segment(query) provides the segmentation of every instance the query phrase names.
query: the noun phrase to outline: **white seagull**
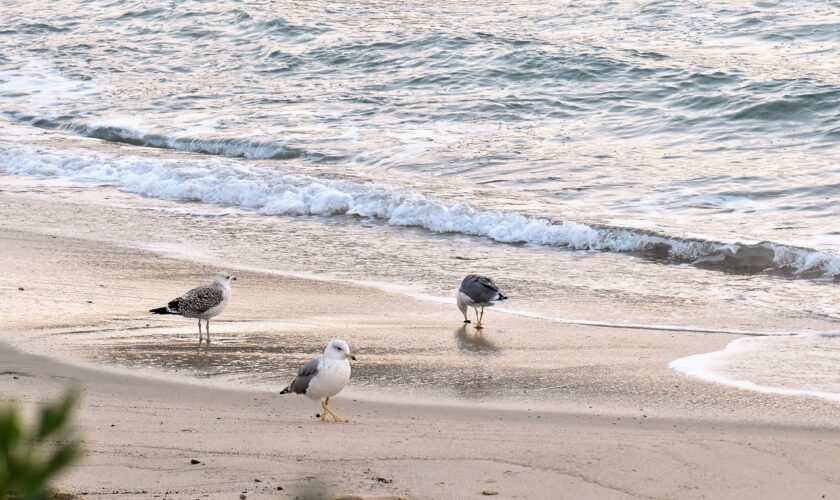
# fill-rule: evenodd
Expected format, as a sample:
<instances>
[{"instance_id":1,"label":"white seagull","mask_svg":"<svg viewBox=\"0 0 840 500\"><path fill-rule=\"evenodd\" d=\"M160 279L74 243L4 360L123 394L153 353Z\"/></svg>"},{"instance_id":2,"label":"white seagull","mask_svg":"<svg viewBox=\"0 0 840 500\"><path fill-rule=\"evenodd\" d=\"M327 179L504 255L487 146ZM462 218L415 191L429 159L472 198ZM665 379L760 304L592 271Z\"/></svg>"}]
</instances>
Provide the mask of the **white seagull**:
<instances>
[{"instance_id":1,"label":"white seagull","mask_svg":"<svg viewBox=\"0 0 840 500\"><path fill-rule=\"evenodd\" d=\"M464 316L464 323L470 323L467 313L468 307L473 307L475 311L477 320L476 329L482 329L481 320L482 320L485 307L489 307L507 299L508 297L502 294L494 282L489 278L482 276L472 274L465 277L460 286L457 296L457 305ZM479 316L479 307L482 313Z\"/></svg>"},{"instance_id":2,"label":"white seagull","mask_svg":"<svg viewBox=\"0 0 840 500\"><path fill-rule=\"evenodd\" d=\"M337 415L329 408L329 399L342 391L349 381L351 373L350 360L356 360L356 356L352 354L347 343L341 339L332 339L323 352L323 356L312 359L304 364L295 378L280 394L286 394L290 393L303 394L314 400L321 400L323 412L320 419L326 423L328 412L335 422L348 422Z\"/></svg>"},{"instance_id":3,"label":"white seagull","mask_svg":"<svg viewBox=\"0 0 840 500\"><path fill-rule=\"evenodd\" d=\"M226 308L232 296L230 282L236 280L235 276L223 273L216 273L214 283L193 288L181 296L169 302L166 306L149 310L154 314L170 314L179 315L189 318L198 318L199 338L199 346L203 339L201 325L201 321L206 320L206 344L210 345L209 320L223 312Z\"/></svg>"}]
</instances>

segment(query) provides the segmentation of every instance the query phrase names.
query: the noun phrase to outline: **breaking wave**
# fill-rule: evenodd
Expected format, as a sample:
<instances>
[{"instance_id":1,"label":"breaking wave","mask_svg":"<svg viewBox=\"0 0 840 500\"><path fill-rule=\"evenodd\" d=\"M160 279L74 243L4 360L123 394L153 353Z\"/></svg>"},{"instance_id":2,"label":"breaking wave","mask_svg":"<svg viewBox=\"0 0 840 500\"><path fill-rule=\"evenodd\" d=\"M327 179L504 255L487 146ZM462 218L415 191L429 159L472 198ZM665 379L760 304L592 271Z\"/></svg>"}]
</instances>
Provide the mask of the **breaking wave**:
<instances>
[{"instance_id":1,"label":"breaking wave","mask_svg":"<svg viewBox=\"0 0 840 500\"><path fill-rule=\"evenodd\" d=\"M325 155L315 154L308 154L302 149L293 147L281 140L260 140L238 137L202 138L178 135L174 136L147 132L134 128L102 124L89 124L73 122L64 122L43 117L6 112L1 114L9 119L44 129L65 131L87 137L139 146L169 149L181 151L231 157L283 160L297 158L320 159Z\"/></svg>"},{"instance_id":2,"label":"breaking wave","mask_svg":"<svg viewBox=\"0 0 840 500\"><path fill-rule=\"evenodd\" d=\"M391 225L423 228L436 233L453 233L484 237L503 243L542 245L582 250L629 253L673 263L687 263L701 268L737 273L766 273L799 278L840 279L840 254L767 242L752 244L727 243L674 237L635 229L544 218L521 213L484 209L428 196L416 191L397 188L385 184L344 181L283 173L271 168L213 160L202 161L168 160L130 156L116 157L76 150L50 150L0 144L0 171L10 174L62 178L78 182L114 186L126 191L155 198L229 205L267 215L353 216L376 219Z\"/></svg>"}]
</instances>

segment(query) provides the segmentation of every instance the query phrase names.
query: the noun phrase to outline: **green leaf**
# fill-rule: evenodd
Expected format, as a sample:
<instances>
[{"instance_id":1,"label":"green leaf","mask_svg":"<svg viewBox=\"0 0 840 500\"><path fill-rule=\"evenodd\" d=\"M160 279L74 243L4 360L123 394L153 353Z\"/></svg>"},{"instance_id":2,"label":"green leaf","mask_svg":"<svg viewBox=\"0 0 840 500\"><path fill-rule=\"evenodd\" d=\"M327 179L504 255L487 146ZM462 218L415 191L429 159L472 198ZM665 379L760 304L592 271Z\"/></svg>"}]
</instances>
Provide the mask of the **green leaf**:
<instances>
[{"instance_id":1,"label":"green leaf","mask_svg":"<svg viewBox=\"0 0 840 500\"><path fill-rule=\"evenodd\" d=\"M14 406L0 411L0 453L11 449L20 439L22 434L18 411Z\"/></svg>"},{"instance_id":2,"label":"green leaf","mask_svg":"<svg viewBox=\"0 0 840 500\"><path fill-rule=\"evenodd\" d=\"M74 392L68 392L60 402L43 406L37 424L34 428L27 428L22 425L23 420L17 407L0 408L0 500L11 498L23 500L32 500L49 499L49 485L56 475L69 466L81 455L81 446L77 440L70 438L69 424L73 409L78 399Z\"/></svg>"},{"instance_id":3,"label":"green leaf","mask_svg":"<svg viewBox=\"0 0 840 500\"><path fill-rule=\"evenodd\" d=\"M41 413L40 423L36 439L40 441L54 433L63 427L68 419L72 408L75 404L77 400L75 393L68 393L58 405L48 405L42 408Z\"/></svg>"}]
</instances>

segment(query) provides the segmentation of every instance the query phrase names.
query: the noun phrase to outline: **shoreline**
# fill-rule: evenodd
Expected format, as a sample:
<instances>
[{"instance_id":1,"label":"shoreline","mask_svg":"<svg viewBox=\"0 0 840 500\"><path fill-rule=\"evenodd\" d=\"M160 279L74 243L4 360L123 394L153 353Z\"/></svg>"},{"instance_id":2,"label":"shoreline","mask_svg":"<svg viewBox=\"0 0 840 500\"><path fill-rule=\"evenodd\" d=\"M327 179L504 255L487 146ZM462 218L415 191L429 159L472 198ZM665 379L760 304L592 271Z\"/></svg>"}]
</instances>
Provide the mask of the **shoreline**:
<instances>
[{"instance_id":1,"label":"shoreline","mask_svg":"<svg viewBox=\"0 0 840 500\"><path fill-rule=\"evenodd\" d=\"M830 466L839 449L835 403L762 395L696 381L675 373L665 366L675 353L690 354L730 343L731 335L639 331L557 324L495 313L485 342L515 342L518 334L549 335L573 356L554 360L569 385L566 398L547 402L553 411L542 411L536 402L497 409L469 399L458 405L405 395L390 401L386 390L378 400L352 390L335 398L334 409L352 422L345 426L316 423L317 404L302 397L287 398L255 388L220 387L177 381L178 373L151 379L124 367L118 372L96 368L103 360L94 358L85 366L61 362L62 350L56 347L50 357L24 353L0 341L3 401L20 401L29 409L72 385L84 391L77 422L89 454L57 483L61 490L81 495L118 495L122 498L225 496L245 492L248 498L298 497L316 491L324 497L352 494L367 498L467 498L481 496L482 491L497 491L500 498L544 498L560 491L577 498L699 498L703 497L788 498L793 493L840 494L840 474ZM49 332L48 345L57 346L67 330L88 330L80 344L87 354L100 349L102 324L109 325L110 334L128 336L127 353L175 336L159 349L178 351L194 341L193 321L162 321L165 336L148 334L145 324L154 322L130 302L164 298L209 274L207 266L95 242L5 230L0 231L0 263L17 273L1 279L0 294L9 307L0 313L5 337L12 331ZM234 293L235 302L217 328L211 353L233 356L255 330L292 328L294 344L284 357L311 356L313 347L337 330L376 344L379 335L437 335L451 343L452 318L458 319L451 305L420 301L362 287L245 272ZM482 370L499 355L476 344L457 344L460 355ZM366 350L362 342L360 363L353 364L358 377L390 359L386 351ZM13 285L26 277L38 286L21 292ZM48 296L57 299L51 315L42 315ZM78 262L69 270L63 262Z\"/></svg>"},{"instance_id":2,"label":"shoreline","mask_svg":"<svg viewBox=\"0 0 840 500\"><path fill-rule=\"evenodd\" d=\"M145 307L134 311L128 301L131 297L112 296L106 291L138 280L133 293L144 287L170 290L141 298L146 306L173 297L211 275L215 267L206 259L187 260L187 254L179 253L174 260L171 251L156 252L98 241L78 240L32 232L0 229L0 239L13 246L13 240L32 243L33 247L5 257L9 264L30 268L21 271L51 276L54 272L35 269L57 252L82 251L90 262L88 271L98 272L106 259L120 267L118 280L114 283L109 276L86 277L88 286L81 282L59 284L57 289L63 296L76 286L98 287L95 293L112 300L104 310L99 299L82 301L65 312L65 318L31 323L32 315L16 314L3 318L7 337L16 337L15 345L28 351L79 362L82 366L113 365L118 372L140 369L156 378L189 377L197 384L211 377L215 386L244 384L258 389L283 383L282 378L240 382L235 374L232 378L213 377L213 373L170 372L165 366L139 365L135 362L117 362L107 357L107 336L134 331L136 336L123 336L131 342L137 339L149 346L149 342L162 341L167 344L155 348L181 352L192 345L183 341L194 335L192 322L177 318L153 318L145 314ZM439 335L436 331L451 332L453 323L460 323L452 305L439 300L424 300L393 287L328 278L314 278L304 274L248 268L245 302L254 299L260 303L231 315L229 311L216 324L237 330L228 335L216 328L214 333L224 335L214 347L236 348L237 335L277 329L289 330L294 336L294 343L318 330L343 329L349 335L362 335L367 328L382 329L373 339L389 334L392 328ZM535 328L577 356L586 351L588 360L547 359L556 369L565 370L578 366L586 371L603 364L598 384L612 386L610 379L621 376L603 371L615 364L616 346L627 351L622 367L638 356L640 361L650 357L650 348L655 347L663 351L645 362L645 378L636 383L648 385L654 376L658 385L673 383L683 392L697 393L704 399L713 401L719 392L727 392L726 397L752 406L763 405L761 392L736 389L723 391L731 386L710 382L696 375L691 376L668 366L694 356L713 356L745 336L728 332L693 332L684 327L674 329L631 328L585 321L566 323L534 314L523 316L513 312L491 310L493 325L500 328L486 336L456 329L455 340L461 356L472 356L477 362L497 361L498 341L515 341L517 337ZM464 404L495 408L508 408L523 404L549 411L560 406L566 411L579 410L579 396L542 399L534 396L507 398L487 393L478 397L462 394L407 391L405 386L374 386L367 384L349 388L356 396L373 401L396 398L406 403L417 400L456 407ZM645 411L670 415L685 412L702 417L729 418L732 410L726 411L716 403L698 410L689 398L679 409L673 407L675 392L654 396L652 401L625 399L618 390L619 399L598 400L598 396L585 408L593 413L634 414L639 407ZM826 417L833 409L834 402L805 396L792 399ZM149 276L132 268L132 264L150 270L156 266L177 271L179 285L159 279L157 271ZM78 350L94 348L91 344L104 344L106 357L92 357ZM32 343L48 326L55 330L39 348ZM311 347L303 348L302 362L321 350L317 344L306 343ZM14 286L9 286L10 293L2 297L11 304L25 297L13 292ZM391 314L388 310L413 312L410 320ZM281 309L291 304L290 298L299 303L293 312ZM788 397L782 397L781 406L795 408ZM16 258L30 252L41 253L39 257L27 254L25 263ZM284 377L293 377L296 368L293 364ZM150 330L160 331L154 336L148 337L143 333ZM330 296L325 306L318 294ZM12 330L32 330L23 334L11 334ZM88 336L79 340L71 339L81 333ZM631 393L649 389L636 386ZM319 335L323 343L331 334ZM80 325L85 325L84 332L77 332ZM615 351L598 353L605 348ZM291 285L295 290L284 292Z\"/></svg>"}]
</instances>

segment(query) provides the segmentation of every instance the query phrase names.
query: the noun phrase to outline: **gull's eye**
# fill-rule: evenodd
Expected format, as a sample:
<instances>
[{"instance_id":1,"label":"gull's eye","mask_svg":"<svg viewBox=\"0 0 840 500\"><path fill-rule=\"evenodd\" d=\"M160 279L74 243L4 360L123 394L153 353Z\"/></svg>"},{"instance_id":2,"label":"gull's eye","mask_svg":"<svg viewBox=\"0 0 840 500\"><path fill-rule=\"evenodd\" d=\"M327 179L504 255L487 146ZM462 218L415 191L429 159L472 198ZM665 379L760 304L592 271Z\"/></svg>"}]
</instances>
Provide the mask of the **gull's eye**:
<instances>
[{"instance_id":1,"label":"gull's eye","mask_svg":"<svg viewBox=\"0 0 840 500\"><path fill-rule=\"evenodd\" d=\"M338 346L334 347L339 351L342 351L342 347Z\"/></svg>"}]
</instances>

